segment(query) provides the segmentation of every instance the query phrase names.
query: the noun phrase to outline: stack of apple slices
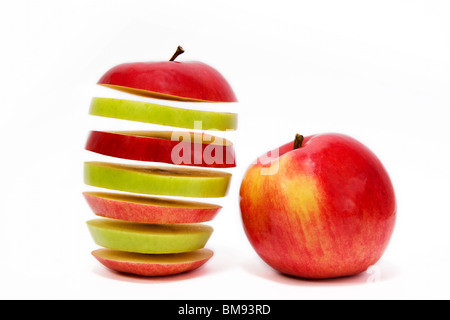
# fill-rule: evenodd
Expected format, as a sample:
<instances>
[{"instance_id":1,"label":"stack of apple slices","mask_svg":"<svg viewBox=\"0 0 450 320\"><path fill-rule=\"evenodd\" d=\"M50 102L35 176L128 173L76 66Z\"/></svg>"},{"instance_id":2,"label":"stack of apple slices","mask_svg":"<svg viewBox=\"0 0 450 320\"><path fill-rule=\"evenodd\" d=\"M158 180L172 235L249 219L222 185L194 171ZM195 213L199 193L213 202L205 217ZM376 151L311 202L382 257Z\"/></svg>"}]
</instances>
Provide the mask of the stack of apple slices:
<instances>
[{"instance_id":1,"label":"stack of apple slices","mask_svg":"<svg viewBox=\"0 0 450 320\"><path fill-rule=\"evenodd\" d=\"M216 216L222 206L202 202L157 196L204 198L217 198L226 196L232 174L217 169L236 167L234 145L228 140L201 132L167 131L117 131L113 132L91 131L87 141L86 150L114 158L169 164L164 166L154 165L142 165L102 162L85 162L84 169L85 183L90 186L113 190L118 192L85 192L84 197L95 214L102 218L87 221L87 225L95 243L104 248L92 251L93 256L105 266L116 271L145 276L165 276L193 270L203 265L213 256L213 252L205 247L213 231L212 227L203 224ZM220 73L208 65L198 62L174 62L175 58L184 51L179 47L172 58L165 62L126 63L112 68L100 80L98 84L132 94L159 99L195 102L237 102L236 98L230 86ZM237 130L237 113L193 110L141 101L100 98L93 98L90 110L91 115L197 130L200 123L202 130Z\"/></svg>"}]
</instances>

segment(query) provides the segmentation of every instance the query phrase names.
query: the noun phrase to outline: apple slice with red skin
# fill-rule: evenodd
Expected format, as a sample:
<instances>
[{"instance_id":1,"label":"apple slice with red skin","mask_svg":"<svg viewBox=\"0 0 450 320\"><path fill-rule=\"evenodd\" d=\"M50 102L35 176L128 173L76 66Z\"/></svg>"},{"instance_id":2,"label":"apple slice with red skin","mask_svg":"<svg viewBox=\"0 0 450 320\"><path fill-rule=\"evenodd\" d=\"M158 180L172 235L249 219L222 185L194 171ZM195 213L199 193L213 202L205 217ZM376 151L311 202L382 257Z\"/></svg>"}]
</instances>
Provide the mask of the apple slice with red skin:
<instances>
[{"instance_id":1,"label":"apple slice with red skin","mask_svg":"<svg viewBox=\"0 0 450 320\"><path fill-rule=\"evenodd\" d=\"M167 131L132 131L112 132L92 131L89 136L86 145L86 150L105 155L125 159L143 161L168 163L170 164L218 168L227 168L236 166L234 148L233 144L228 140L202 133Z\"/></svg>"},{"instance_id":2,"label":"apple slice with red skin","mask_svg":"<svg viewBox=\"0 0 450 320\"><path fill-rule=\"evenodd\" d=\"M197 269L206 263L213 255L213 251L206 249L200 249L190 252L174 254L162 254L158 255L150 254L144 254L125 252L106 249L93 250L92 254L98 261L108 268L118 272L131 274L148 277L163 276L173 275Z\"/></svg>"},{"instance_id":3,"label":"apple slice with red skin","mask_svg":"<svg viewBox=\"0 0 450 320\"><path fill-rule=\"evenodd\" d=\"M186 201L153 197L148 197L125 194L98 192L84 192L83 195L94 213L99 216L126 221L142 223L164 224L177 223L199 223L213 220L222 207L217 205L190 201Z\"/></svg>"},{"instance_id":4,"label":"apple slice with red skin","mask_svg":"<svg viewBox=\"0 0 450 320\"><path fill-rule=\"evenodd\" d=\"M98 82L98 84L121 91L129 93L153 98L184 101L209 102L236 102L237 99L231 87L224 77L215 69L204 63L195 61L183 62L177 62L173 60L184 51L180 46L177 51L169 61L153 62L138 62L121 64L112 68L104 74Z\"/></svg>"}]
</instances>

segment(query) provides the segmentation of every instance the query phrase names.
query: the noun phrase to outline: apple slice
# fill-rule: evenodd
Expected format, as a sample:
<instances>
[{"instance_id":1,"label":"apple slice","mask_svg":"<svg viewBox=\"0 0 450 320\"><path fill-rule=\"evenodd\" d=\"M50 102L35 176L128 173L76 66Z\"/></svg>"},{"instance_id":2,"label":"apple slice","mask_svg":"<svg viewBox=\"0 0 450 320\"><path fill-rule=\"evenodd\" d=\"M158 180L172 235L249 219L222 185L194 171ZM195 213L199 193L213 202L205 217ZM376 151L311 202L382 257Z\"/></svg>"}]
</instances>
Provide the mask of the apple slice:
<instances>
[{"instance_id":1,"label":"apple slice","mask_svg":"<svg viewBox=\"0 0 450 320\"><path fill-rule=\"evenodd\" d=\"M131 165L100 162L85 162L84 169L84 173L85 183L91 186L121 191L146 194L176 196L210 198L224 197L227 193L231 177L230 173L212 170L172 167L144 166Z\"/></svg>"},{"instance_id":2,"label":"apple slice","mask_svg":"<svg viewBox=\"0 0 450 320\"><path fill-rule=\"evenodd\" d=\"M96 215L104 217L126 221L141 223L167 224L170 223L198 223L212 220L217 214L222 207L217 205L197 202L158 198L154 197L147 197L123 194L96 192L84 192L83 194L90 207Z\"/></svg>"},{"instance_id":3,"label":"apple slice","mask_svg":"<svg viewBox=\"0 0 450 320\"><path fill-rule=\"evenodd\" d=\"M191 252L171 254L146 254L134 253L104 249L93 250L92 254L98 261L108 268L115 271L143 276L147 277L172 275L194 270L205 264L213 255L213 251L206 249L199 249Z\"/></svg>"},{"instance_id":4,"label":"apple slice","mask_svg":"<svg viewBox=\"0 0 450 320\"><path fill-rule=\"evenodd\" d=\"M195 110L181 108L161 105L147 102L108 98L102 98L94 97L91 102L89 114L97 116L120 119L168 126L191 129L212 130L224 131L237 129L237 113L218 112Z\"/></svg>"},{"instance_id":5,"label":"apple slice","mask_svg":"<svg viewBox=\"0 0 450 320\"><path fill-rule=\"evenodd\" d=\"M187 62L175 62L176 57L185 51L179 46L176 52L169 61L125 63L114 67L105 73L98 82L98 84L128 93L140 95L153 98L186 101L236 102L237 100L233 91L226 79L215 69L205 63L193 61Z\"/></svg>"},{"instance_id":6,"label":"apple slice","mask_svg":"<svg viewBox=\"0 0 450 320\"><path fill-rule=\"evenodd\" d=\"M159 254L187 252L203 248L213 232L213 228L209 226L201 224L147 224L127 222L108 219L94 219L87 222L88 228L96 244L109 249L130 252L152 254Z\"/></svg>"},{"instance_id":7,"label":"apple slice","mask_svg":"<svg viewBox=\"0 0 450 320\"><path fill-rule=\"evenodd\" d=\"M234 148L231 142L222 138L200 133L169 131L130 131L112 132L92 131L87 139L86 149L90 151L109 156L125 159L143 161L160 162L179 165L198 166L204 167L225 168L236 166Z\"/></svg>"}]
</instances>

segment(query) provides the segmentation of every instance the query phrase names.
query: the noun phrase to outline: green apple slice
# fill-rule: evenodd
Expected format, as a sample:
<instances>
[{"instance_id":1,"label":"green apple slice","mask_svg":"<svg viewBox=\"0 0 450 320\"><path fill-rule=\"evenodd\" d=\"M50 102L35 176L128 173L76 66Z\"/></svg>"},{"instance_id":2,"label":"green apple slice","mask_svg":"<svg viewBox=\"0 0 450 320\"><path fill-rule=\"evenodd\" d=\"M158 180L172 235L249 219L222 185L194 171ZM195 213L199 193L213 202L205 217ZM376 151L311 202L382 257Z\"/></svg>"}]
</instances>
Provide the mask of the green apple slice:
<instances>
[{"instance_id":1,"label":"green apple slice","mask_svg":"<svg viewBox=\"0 0 450 320\"><path fill-rule=\"evenodd\" d=\"M224 197L227 193L231 177L231 173L205 169L199 169L172 167L148 166L143 166L120 164L101 162L85 162L84 169L84 178L87 185L103 188L134 193L160 195L191 197L208 198L213 198Z\"/></svg>"},{"instance_id":2,"label":"green apple slice","mask_svg":"<svg viewBox=\"0 0 450 320\"><path fill-rule=\"evenodd\" d=\"M233 113L217 112L194 110L174 107L139 101L105 98L96 98L92 99L89 113L92 115L134 121L149 123L168 126L191 129L212 130L224 131L237 129L237 114ZM198 128L199 123L201 124L201 128Z\"/></svg>"},{"instance_id":3,"label":"green apple slice","mask_svg":"<svg viewBox=\"0 0 450 320\"><path fill-rule=\"evenodd\" d=\"M106 219L94 219L87 222L88 228L96 244L105 248L114 250L138 253L153 254L162 254L188 252L203 248L209 239L213 231L212 227L201 224L146 224L121 221Z\"/></svg>"}]
</instances>

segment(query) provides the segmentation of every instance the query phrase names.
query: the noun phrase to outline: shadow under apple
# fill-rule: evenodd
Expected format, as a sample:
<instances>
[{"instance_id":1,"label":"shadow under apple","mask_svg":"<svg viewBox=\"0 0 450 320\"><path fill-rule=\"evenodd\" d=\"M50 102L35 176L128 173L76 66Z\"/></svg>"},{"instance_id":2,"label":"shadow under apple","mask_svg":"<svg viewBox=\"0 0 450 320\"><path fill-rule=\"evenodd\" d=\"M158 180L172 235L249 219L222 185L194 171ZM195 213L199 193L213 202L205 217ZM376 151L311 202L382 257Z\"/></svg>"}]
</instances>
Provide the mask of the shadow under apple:
<instances>
[{"instance_id":1,"label":"shadow under apple","mask_svg":"<svg viewBox=\"0 0 450 320\"><path fill-rule=\"evenodd\" d=\"M119 272L105 267L97 264L93 270L93 272L100 276L108 279L127 282L140 283L147 284L152 282L157 283L157 282L164 283L180 281L187 280L201 276L203 276L211 272L207 265L201 267L197 269L177 274L165 276L146 277L127 273Z\"/></svg>"},{"instance_id":2,"label":"shadow under apple","mask_svg":"<svg viewBox=\"0 0 450 320\"><path fill-rule=\"evenodd\" d=\"M368 268L366 271L356 275L329 279L320 279L316 280L300 278L284 274L272 268L261 260L255 259L251 259L242 264L242 268L247 272L261 278L279 283L284 285L316 287L325 286L345 286L368 285L391 280L398 275L398 268L394 265L386 261L381 260L376 264Z\"/></svg>"}]
</instances>

